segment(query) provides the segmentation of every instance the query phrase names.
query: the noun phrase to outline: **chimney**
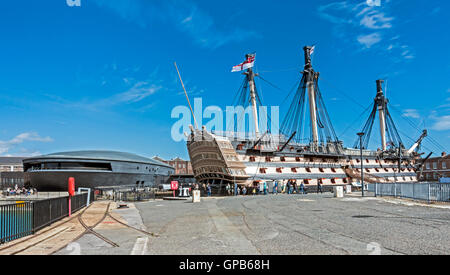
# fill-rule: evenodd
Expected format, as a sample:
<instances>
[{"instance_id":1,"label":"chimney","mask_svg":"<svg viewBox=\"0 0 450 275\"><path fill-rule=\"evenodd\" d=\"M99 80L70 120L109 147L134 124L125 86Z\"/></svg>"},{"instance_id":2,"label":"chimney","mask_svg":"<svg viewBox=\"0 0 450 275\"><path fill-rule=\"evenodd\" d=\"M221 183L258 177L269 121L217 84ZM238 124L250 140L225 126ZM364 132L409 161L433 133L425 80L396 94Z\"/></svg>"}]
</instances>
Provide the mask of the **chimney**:
<instances>
[{"instance_id":1,"label":"chimney","mask_svg":"<svg viewBox=\"0 0 450 275\"><path fill-rule=\"evenodd\" d=\"M443 159L444 158L447 156L446 152L443 152L442 155Z\"/></svg>"}]
</instances>

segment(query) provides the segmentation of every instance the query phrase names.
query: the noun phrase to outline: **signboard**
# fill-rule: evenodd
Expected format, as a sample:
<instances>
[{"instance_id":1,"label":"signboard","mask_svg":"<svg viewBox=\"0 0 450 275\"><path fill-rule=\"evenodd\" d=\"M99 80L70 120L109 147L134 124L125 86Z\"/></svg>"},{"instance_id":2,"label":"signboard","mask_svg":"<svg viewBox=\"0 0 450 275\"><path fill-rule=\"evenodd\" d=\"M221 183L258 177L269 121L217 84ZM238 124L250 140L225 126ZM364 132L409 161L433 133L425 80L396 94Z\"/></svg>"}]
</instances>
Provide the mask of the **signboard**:
<instances>
[{"instance_id":1,"label":"signboard","mask_svg":"<svg viewBox=\"0 0 450 275\"><path fill-rule=\"evenodd\" d=\"M179 185L178 181L172 181L171 184L171 190L178 190Z\"/></svg>"}]
</instances>

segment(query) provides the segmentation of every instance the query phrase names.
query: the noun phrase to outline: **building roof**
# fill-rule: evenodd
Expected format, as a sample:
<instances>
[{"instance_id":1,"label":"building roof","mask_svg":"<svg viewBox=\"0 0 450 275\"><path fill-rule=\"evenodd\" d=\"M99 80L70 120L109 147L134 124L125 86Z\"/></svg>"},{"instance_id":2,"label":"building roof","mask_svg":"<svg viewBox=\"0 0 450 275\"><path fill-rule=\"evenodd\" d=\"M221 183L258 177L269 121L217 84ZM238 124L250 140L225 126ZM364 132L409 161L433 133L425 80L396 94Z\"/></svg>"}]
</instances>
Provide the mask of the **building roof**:
<instances>
[{"instance_id":1,"label":"building roof","mask_svg":"<svg viewBox=\"0 0 450 275\"><path fill-rule=\"evenodd\" d=\"M189 162L179 157L177 157L173 159L169 160L165 160L158 156L154 156L156 157L153 157L153 159L158 161L165 162Z\"/></svg>"},{"instance_id":2,"label":"building roof","mask_svg":"<svg viewBox=\"0 0 450 275\"><path fill-rule=\"evenodd\" d=\"M176 158L171 160L172 161L182 162L186 162L186 160L184 160L179 157Z\"/></svg>"},{"instance_id":3,"label":"building roof","mask_svg":"<svg viewBox=\"0 0 450 275\"><path fill-rule=\"evenodd\" d=\"M165 162L165 160L157 156L156 156L151 159L153 159L157 161L164 162Z\"/></svg>"},{"instance_id":4,"label":"building roof","mask_svg":"<svg viewBox=\"0 0 450 275\"><path fill-rule=\"evenodd\" d=\"M22 164L23 159L25 159L25 157L0 157L0 165L7 165L18 164Z\"/></svg>"},{"instance_id":5,"label":"building roof","mask_svg":"<svg viewBox=\"0 0 450 275\"><path fill-rule=\"evenodd\" d=\"M450 155L445 155L447 156L443 156L430 158L425 162L432 162L437 161L448 160L450 159Z\"/></svg>"},{"instance_id":6,"label":"building roof","mask_svg":"<svg viewBox=\"0 0 450 275\"><path fill-rule=\"evenodd\" d=\"M172 167L162 162L152 159L125 152L107 151L75 151L73 152L64 152L56 153L24 159L24 161L38 160L45 159L56 159L54 158L63 159L83 159L96 160L119 161L142 163L157 165L172 168Z\"/></svg>"}]
</instances>

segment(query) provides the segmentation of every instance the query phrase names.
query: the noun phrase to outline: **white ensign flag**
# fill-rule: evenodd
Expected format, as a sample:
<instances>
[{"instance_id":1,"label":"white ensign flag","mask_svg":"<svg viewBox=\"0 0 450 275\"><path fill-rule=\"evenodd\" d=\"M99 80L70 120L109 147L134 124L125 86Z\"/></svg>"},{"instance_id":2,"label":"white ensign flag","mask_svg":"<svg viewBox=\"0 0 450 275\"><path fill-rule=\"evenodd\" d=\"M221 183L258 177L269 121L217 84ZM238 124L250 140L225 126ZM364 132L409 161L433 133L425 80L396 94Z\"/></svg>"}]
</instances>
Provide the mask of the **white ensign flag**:
<instances>
[{"instance_id":1,"label":"white ensign flag","mask_svg":"<svg viewBox=\"0 0 450 275\"><path fill-rule=\"evenodd\" d=\"M240 64L235 66L232 68L232 72L237 72L241 71L254 67L255 59L255 54L251 54L250 56L249 54L247 60Z\"/></svg>"}]
</instances>

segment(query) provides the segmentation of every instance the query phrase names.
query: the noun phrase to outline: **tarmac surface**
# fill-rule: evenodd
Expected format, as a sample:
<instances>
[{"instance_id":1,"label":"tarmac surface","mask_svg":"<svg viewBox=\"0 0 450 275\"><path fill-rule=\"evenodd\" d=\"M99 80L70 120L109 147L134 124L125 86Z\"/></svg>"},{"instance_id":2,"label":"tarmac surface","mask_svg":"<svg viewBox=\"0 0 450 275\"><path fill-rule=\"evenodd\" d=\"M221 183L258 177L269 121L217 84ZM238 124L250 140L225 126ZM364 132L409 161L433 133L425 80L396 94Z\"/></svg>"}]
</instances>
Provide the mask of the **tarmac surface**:
<instances>
[{"instance_id":1,"label":"tarmac surface","mask_svg":"<svg viewBox=\"0 0 450 275\"><path fill-rule=\"evenodd\" d=\"M112 221L102 223L95 231L114 241L120 247L113 247L89 233L54 254L119 254L150 255L154 254L187 255L261 255L354 254L360 255L375 254L450 254L450 207L431 207L423 205L381 198L362 198L355 195L341 199L332 198L332 194L309 194L307 195L279 195L219 198L202 198L202 202L196 204L186 201L154 201L131 204L129 209L116 209L111 212L132 226L160 235L154 238L129 228L119 226Z\"/></svg>"}]
</instances>

